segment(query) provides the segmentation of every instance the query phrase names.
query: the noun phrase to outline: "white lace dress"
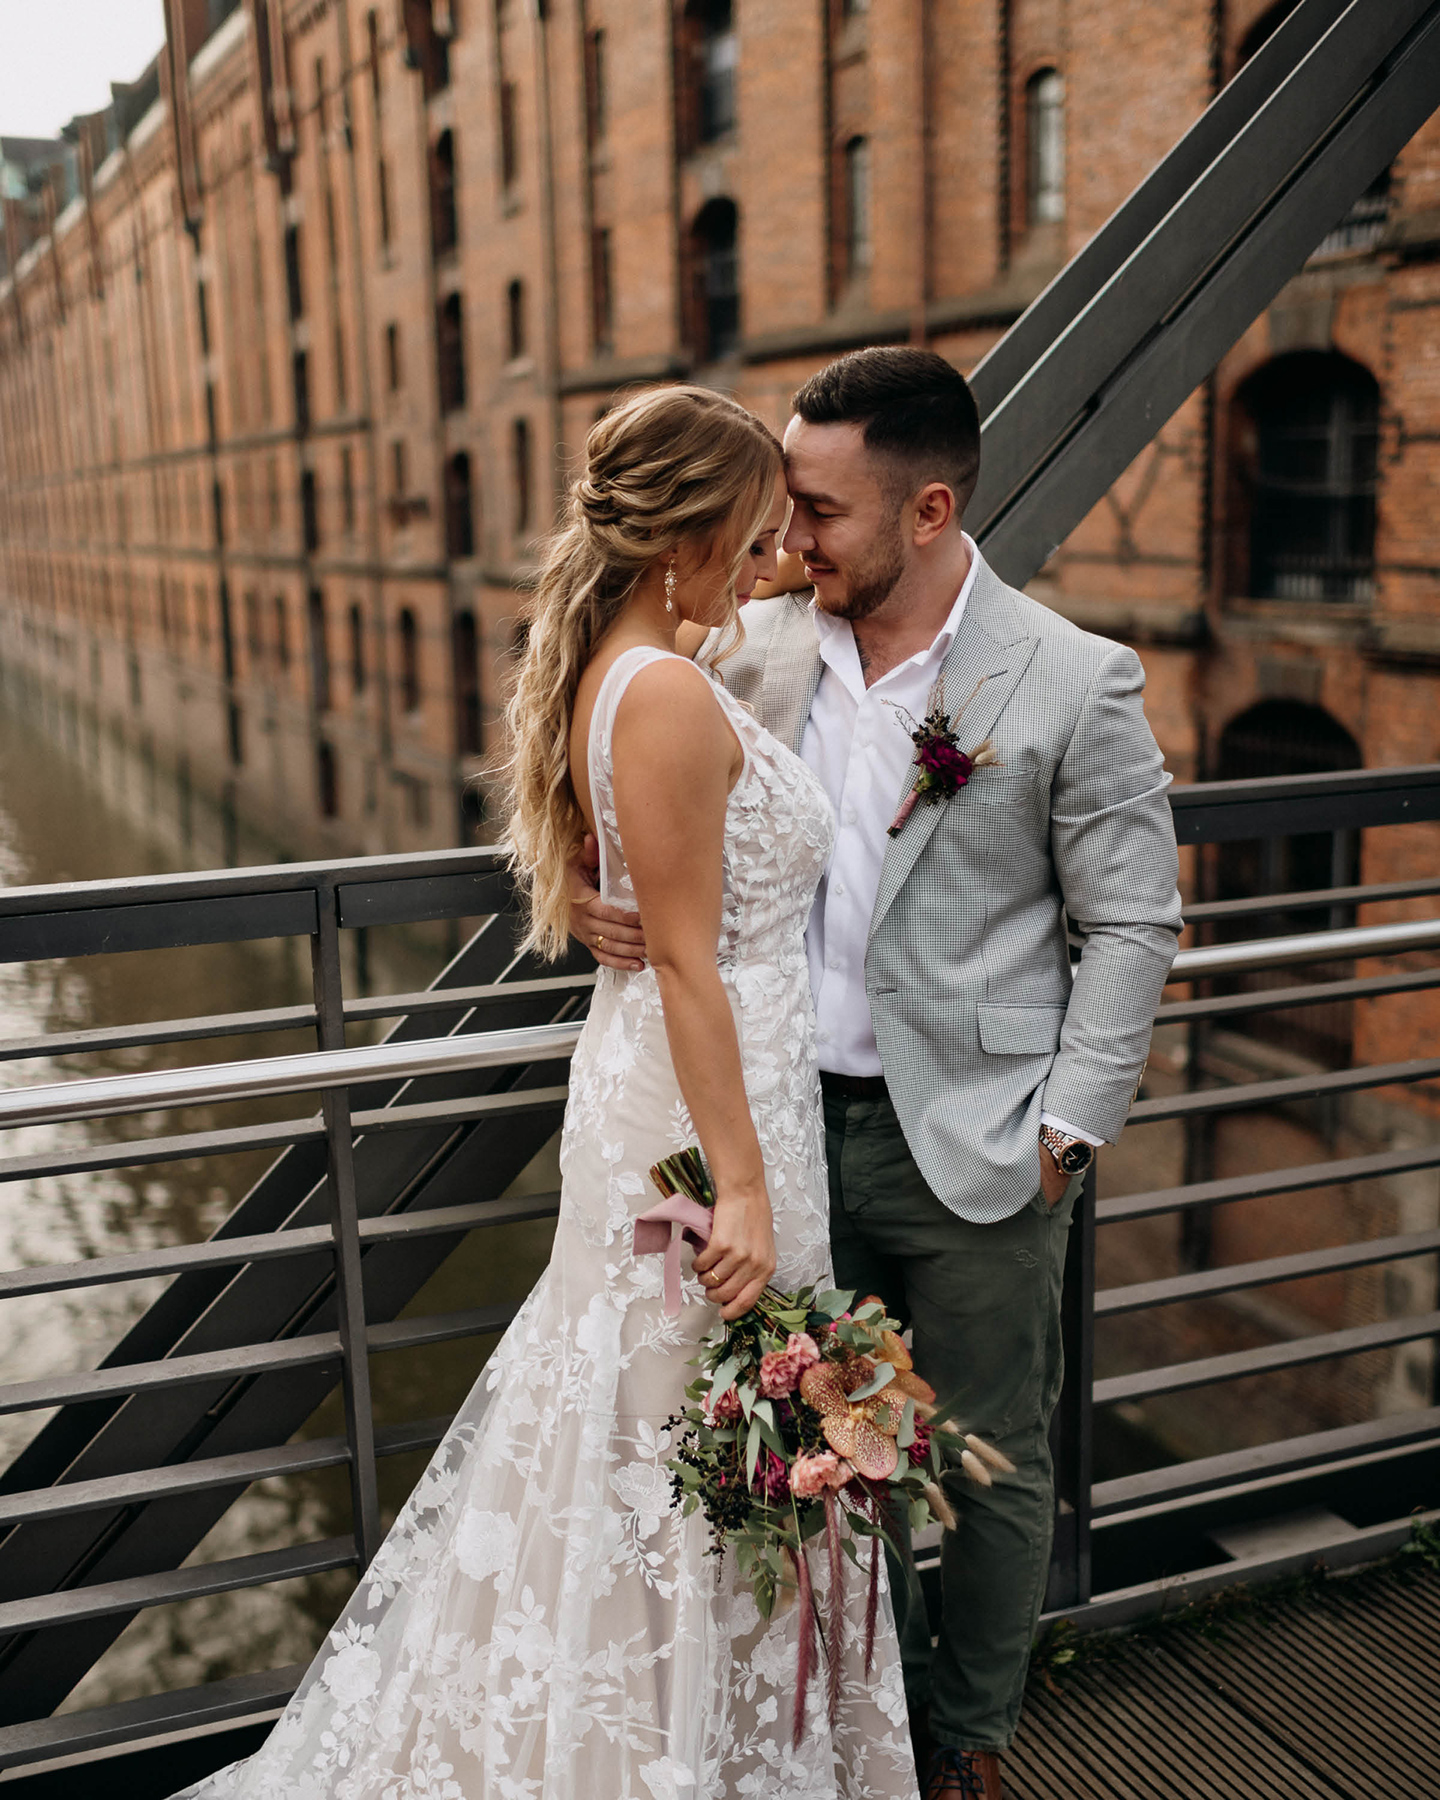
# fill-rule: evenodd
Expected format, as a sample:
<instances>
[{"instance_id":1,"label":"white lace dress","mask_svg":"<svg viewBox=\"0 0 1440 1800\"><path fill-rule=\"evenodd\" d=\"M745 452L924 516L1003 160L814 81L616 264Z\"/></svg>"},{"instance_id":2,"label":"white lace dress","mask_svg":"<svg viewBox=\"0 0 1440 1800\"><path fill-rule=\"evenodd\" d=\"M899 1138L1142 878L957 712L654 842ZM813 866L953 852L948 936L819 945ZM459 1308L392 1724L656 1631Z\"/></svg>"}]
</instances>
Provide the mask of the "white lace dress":
<instances>
[{"instance_id":1,"label":"white lace dress","mask_svg":"<svg viewBox=\"0 0 1440 1800\"><path fill-rule=\"evenodd\" d=\"M884 1600L871 1678L861 1671L865 1580L847 1559L849 1636L838 1729L832 1734L823 1709L824 1678L812 1684L808 1730L792 1751L796 1610L763 1625L753 1601L708 1549L705 1520L671 1510L665 1421L681 1407L695 1344L718 1320L688 1272L678 1319L663 1311L661 1258L632 1255L631 1219L657 1199L646 1177L652 1162L696 1140L669 1057L656 979L646 972L602 972L573 1063L562 1147L562 1200L551 1263L497 1349L271 1737L257 1754L186 1791L195 1800L872 1800L913 1800L916 1791L896 1638ZM746 1086L767 1168L782 1288L828 1279L829 1261L823 1139L803 929L834 832L829 803L814 775L717 685L746 757L727 808L721 969L739 1030ZM602 892L615 904L633 900L615 825L609 763L614 715L628 680L662 651L625 652L603 681L590 736L593 803L602 838ZM824 1591L823 1556L811 1555L818 1590Z\"/></svg>"}]
</instances>

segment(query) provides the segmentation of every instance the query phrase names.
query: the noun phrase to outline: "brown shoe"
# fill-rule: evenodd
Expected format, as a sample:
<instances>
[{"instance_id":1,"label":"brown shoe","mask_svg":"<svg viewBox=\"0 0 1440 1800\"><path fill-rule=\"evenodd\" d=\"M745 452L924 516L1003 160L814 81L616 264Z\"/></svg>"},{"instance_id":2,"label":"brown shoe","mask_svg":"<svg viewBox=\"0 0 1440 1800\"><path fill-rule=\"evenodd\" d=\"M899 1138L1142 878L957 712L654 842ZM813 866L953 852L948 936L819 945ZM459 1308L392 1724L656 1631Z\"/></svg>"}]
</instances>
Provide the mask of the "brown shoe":
<instances>
[{"instance_id":1,"label":"brown shoe","mask_svg":"<svg viewBox=\"0 0 1440 1800\"><path fill-rule=\"evenodd\" d=\"M962 1750L943 1746L936 1750L930 1762L923 1790L923 1800L1004 1800L998 1756L994 1753Z\"/></svg>"}]
</instances>

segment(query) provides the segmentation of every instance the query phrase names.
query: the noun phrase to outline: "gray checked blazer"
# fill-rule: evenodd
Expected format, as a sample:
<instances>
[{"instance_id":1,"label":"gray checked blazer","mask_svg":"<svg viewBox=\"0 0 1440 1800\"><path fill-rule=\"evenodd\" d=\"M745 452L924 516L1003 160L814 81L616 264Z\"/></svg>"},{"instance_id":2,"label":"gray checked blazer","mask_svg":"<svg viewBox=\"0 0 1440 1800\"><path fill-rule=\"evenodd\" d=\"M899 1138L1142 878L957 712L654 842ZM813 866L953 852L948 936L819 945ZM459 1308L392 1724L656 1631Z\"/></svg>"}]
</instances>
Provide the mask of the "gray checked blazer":
<instances>
[{"instance_id":1,"label":"gray checked blazer","mask_svg":"<svg viewBox=\"0 0 1440 1800\"><path fill-rule=\"evenodd\" d=\"M1038 1130L1042 1109L1111 1142L1119 1135L1147 1056L1153 1016L1176 950L1181 920L1176 843L1160 752L1142 711L1143 669L1133 650L1085 632L1001 581L982 560L943 668L944 694L966 751L992 737L1002 765L980 769L954 797L935 805L919 803L886 852L869 935L864 978L880 1056L899 1121L920 1170L940 1201L967 1220L990 1223L1020 1210L1039 1188ZM745 607L745 644L719 668L724 682L778 738L798 751L822 667L809 605L791 596ZM1083 949L1073 981L1066 928Z\"/></svg>"}]
</instances>

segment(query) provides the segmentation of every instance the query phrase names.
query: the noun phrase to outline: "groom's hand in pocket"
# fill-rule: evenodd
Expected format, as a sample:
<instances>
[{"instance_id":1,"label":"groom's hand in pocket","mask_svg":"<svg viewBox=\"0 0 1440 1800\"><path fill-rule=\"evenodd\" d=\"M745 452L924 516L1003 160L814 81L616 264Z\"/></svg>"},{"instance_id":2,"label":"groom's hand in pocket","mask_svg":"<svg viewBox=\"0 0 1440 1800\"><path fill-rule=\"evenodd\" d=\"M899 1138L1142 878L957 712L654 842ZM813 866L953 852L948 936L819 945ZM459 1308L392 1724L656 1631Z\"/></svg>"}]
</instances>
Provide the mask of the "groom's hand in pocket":
<instances>
[{"instance_id":1,"label":"groom's hand in pocket","mask_svg":"<svg viewBox=\"0 0 1440 1800\"><path fill-rule=\"evenodd\" d=\"M1048 1207L1053 1210L1065 1194L1070 1178L1061 1170L1049 1148L1042 1142L1040 1146L1040 1171L1041 1191Z\"/></svg>"},{"instance_id":2,"label":"groom's hand in pocket","mask_svg":"<svg viewBox=\"0 0 1440 1800\"><path fill-rule=\"evenodd\" d=\"M570 934L582 943L599 964L623 972L635 972L645 968L645 942L638 913L604 904L598 891L599 853L595 836L586 833L581 852L569 866L570 886Z\"/></svg>"}]
</instances>

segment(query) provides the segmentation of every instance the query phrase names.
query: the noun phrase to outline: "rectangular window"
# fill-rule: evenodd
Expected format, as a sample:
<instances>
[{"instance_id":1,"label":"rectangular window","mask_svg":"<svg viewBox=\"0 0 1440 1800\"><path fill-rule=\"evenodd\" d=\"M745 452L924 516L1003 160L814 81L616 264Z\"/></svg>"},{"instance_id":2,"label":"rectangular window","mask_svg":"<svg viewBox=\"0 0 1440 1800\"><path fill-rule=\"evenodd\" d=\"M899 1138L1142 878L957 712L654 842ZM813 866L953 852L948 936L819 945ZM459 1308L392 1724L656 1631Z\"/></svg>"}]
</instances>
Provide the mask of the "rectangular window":
<instances>
[{"instance_id":1,"label":"rectangular window","mask_svg":"<svg viewBox=\"0 0 1440 1800\"><path fill-rule=\"evenodd\" d=\"M386 370L388 386L391 392L399 391L402 379L399 325L393 322L386 326L385 338Z\"/></svg>"},{"instance_id":2,"label":"rectangular window","mask_svg":"<svg viewBox=\"0 0 1440 1800\"><path fill-rule=\"evenodd\" d=\"M356 498L354 478L353 451L349 445L344 445L340 452L342 510L344 530L348 533L354 532L356 522Z\"/></svg>"},{"instance_id":3,"label":"rectangular window","mask_svg":"<svg viewBox=\"0 0 1440 1800\"><path fill-rule=\"evenodd\" d=\"M389 250L392 234L389 196L388 169L382 157L377 163L377 200L381 247L385 250Z\"/></svg>"},{"instance_id":4,"label":"rectangular window","mask_svg":"<svg viewBox=\"0 0 1440 1800\"><path fill-rule=\"evenodd\" d=\"M311 414L308 375L308 355L302 350L294 353L292 368L296 430L302 434L309 431Z\"/></svg>"},{"instance_id":5,"label":"rectangular window","mask_svg":"<svg viewBox=\"0 0 1440 1800\"><path fill-rule=\"evenodd\" d=\"M408 491L408 464L407 447L405 441L396 439L391 445L392 488L394 496L398 499L404 497Z\"/></svg>"},{"instance_id":6,"label":"rectangular window","mask_svg":"<svg viewBox=\"0 0 1440 1800\"><path fill-rule=\"evenodd\" d=\"M512 471L514 514L514 528L517 534L525 532L530 528L532 512L532 458L530 425L526 418L517 418L512 425Z\"/></svg>"},{"instance_id":7,"label":"rectangular window","mask_svg":"<svg viewBox=\"0 0 1440 1800\"><path fill-rule=\"evenodd\" d=\"M284 238L284 258L285 262L289 316L292 322L299 321L304 312L299 233L299 224L292 224L286 227Z\"/></svg>"},{"instance_id":8,"label":"rectangular window","mask_svg":"<svg viewBox=\"0 0 1440 1800\"><path fill-rule=\"evenodd\" d=\"M500 85L501 180L504 188L508 191L517 180L519 172L518 121L518 97L515 82L505 78Z\"/></svg>"},{"instance_id":9,"label":"rectangular window","mask_svg":"<svg viewBox=\"0 0 1440 1800\"><path fill-rule=\"evenodd\" d=\"M344 412L348 403L348 383L345 341L342 325L337 320L333 332L334 346L335 394L337 410Z\"/></svg>"},{"instance_id":10,"label":"rectangular window","mask_svg":"<svg viewBox=\"0 0 1440 1800\"><path fill-rule=\"evenodd\" d=\"M364 621L362 609L359 603L351 603L348 614L351 691L358 695L363 692L366 686L367 676Z\"/></svg>"},{"instance_id":11,"label":"rectangular window","mask_svg":"<svg viewBox=\"0 0 1440 1800\"><path fill-rule=\"evenodd\" d=\"M307 608L312 685L312 698L316 710L320 712L329 711L331 704L331 683L326 610L323 592L316 587L309 591Z\"/></svg>"},{"instance_id":12,"label":"rectangular window","mask_svg":"<svg viewBox=\"0 0 1440 1800\"><path fill-rule=\"evenodd\" d=\"M611 230L607 227L599 227L592 232L592 329L595 350L605 353L613 349L613 306Z\"/></svg>"},{"instance_id":13,"label":"rectangular window","mask_svg":"<svg viewBox=\"0 0 1440 1800\"><path fill-rule=\"evenodd\" d=\"M318 550L320 540L318 487L314 470L305 470L301 477L301 506L304 551L309 554Z\"/></svg>"},{"instance_id":14,"label":"rectangular window","mask_svg":"<svg viewBox=\"0 0 1440 1800\"><path fill-rule=\"evenodd\" d=\"M376 10L372 8L367 11L366 20L367 54L372 100L376 113L380 110L382 95L382 83L380 33L379 18Z\"/></svg>"},{"instance_id":15,"label":"rectangular window","mask_svg":"<svg viewBox=\"0 0 1440 1800\"><path fill-rule=\"evenodd\" d=\"M332 273L338 272L340 257L338 216L334 191L327 183L324 193L324 203L329 263Z\"/></svg>"},{"instance_id":16,"label":"rectangular window","mask_svg":"<svg viewBox=\"0 0 1440 1800\"><path fill-rule=\"evenodd\" d=\"M605 50L605 33L603 29L595 29L587 32L585 67L587 141L592 149L605 138L608 125Z\"/></svg>"}]
</instances>

